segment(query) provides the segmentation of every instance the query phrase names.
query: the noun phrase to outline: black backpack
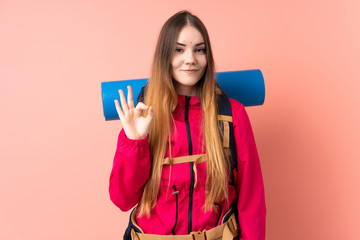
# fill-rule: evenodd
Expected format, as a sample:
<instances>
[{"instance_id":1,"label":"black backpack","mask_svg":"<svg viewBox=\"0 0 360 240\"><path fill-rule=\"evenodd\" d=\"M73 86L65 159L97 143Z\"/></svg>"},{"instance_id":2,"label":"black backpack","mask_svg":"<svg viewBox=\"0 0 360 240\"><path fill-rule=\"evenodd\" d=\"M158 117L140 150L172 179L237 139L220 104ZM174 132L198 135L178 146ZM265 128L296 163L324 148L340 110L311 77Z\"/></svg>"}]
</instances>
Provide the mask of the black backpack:
<instances>
[{"instance_id":1,"label":"black backpack","mask_svg":"<svg viewBox=\"0 0 360 240\"><path fill-rule=\"evenodd\" d=\"M223 141L223 146L226 154L228 155L231 168L230 179L229 184L234 184L236 180L237 174L237 159L233 129L232 114L230 100L228 96L218 87L219 91L218 92L218 125L221 132L221 136ZM132 212L130 215L129 224L127 228L123 237L123 240L131 240L131 229L134 229L135 232L142 233L132 222L131 216ZM137 102L143 102L144 100L145 90L146 86L142 88L140 93L137 99ZM237 212L235 206L233 206L233 211Z\"/></svg>"}]
</instances>

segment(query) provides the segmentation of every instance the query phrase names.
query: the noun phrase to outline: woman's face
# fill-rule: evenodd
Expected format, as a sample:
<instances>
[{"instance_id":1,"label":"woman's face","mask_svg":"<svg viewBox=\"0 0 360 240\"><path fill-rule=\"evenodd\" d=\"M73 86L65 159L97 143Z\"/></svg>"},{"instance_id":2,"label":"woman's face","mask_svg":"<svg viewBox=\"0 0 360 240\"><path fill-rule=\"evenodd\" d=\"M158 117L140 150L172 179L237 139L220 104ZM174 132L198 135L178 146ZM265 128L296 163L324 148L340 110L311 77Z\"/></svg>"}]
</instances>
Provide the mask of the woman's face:
<instances>
[{"instance_id":1,"label":"woman's face","mask_svg":"<svg viewBox=\"0 0 360 240\"><path fill-rule=\"evenodd\" d=\"M204 40L201 34L195 27L187 25L180 32L176 43L176 47L174 55L171 62L171 74L175 82L175 88L178 94L190 96L194 96L196 92L195 86L202 76L207 65L206 48Z\"/></svg>"}]
</instances>

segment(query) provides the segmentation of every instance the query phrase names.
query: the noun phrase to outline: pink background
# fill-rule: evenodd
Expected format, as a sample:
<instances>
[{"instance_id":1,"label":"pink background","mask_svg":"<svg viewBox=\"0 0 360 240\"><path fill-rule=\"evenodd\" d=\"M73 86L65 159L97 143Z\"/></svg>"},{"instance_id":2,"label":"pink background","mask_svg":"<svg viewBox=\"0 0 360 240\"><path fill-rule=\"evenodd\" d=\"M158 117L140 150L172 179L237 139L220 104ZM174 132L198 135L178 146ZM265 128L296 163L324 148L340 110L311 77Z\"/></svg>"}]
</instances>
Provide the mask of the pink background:
<instances>
[{"instance_id":1,"label":"pink background","mask_svg":"<svg viewBox=\"0 0 360 240\"><path fill-rule=\"evenodd\" d=\"M148 77L156 40L160 29L165 20L179 10L189 9L203 20L209 31L218 71L242 70L258 68L262 70L266 84L266 98L264 106L247 108L252 124L260 155L266 190L267 214L267 240L360 239L360 162L360 114L359 110L360 70L360 2L356 0L290 1L286 0L260 1L139 1L58 1L36 0L28 1L0 0L0 77L1 81L0 168L0 239L30 240L41 239L121 239L129 214L123 213L111 203L108 193L108 181L120 125L119 121L105 122L102 111L100 82L105 81Z\"/></svg>"}]
</instances>

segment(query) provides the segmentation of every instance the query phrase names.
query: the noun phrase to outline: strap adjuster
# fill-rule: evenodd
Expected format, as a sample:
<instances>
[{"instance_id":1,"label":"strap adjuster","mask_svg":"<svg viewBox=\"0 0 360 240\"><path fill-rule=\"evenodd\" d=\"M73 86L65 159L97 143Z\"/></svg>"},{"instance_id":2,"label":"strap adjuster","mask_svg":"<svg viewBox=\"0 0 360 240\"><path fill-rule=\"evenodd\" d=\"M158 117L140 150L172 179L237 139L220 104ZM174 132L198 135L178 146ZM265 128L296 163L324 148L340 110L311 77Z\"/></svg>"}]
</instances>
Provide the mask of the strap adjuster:
<instances>
[{"instance_id":1,"label":"strap adjuster","mask_svg":"<svg viewBox=\"0 0 360 240\"><path fill-rule=\"evenodd\" d=\"M191 232L190 234L193 238L193 240L206 240L206 230L204 230L200 232Z\"/></svg>"},{"instance_id":2,"label":"strap adjuster","mask_svg":"<svg viewBox=\"0 0 360 240\"><path fill-rule=\"evenodd\" d=\"M235 216L233 213L232 215L226 223L229 229L232 233L234 237L238 235L239 231L239 228L235 218Z\"/></svg>"}]
</instances>

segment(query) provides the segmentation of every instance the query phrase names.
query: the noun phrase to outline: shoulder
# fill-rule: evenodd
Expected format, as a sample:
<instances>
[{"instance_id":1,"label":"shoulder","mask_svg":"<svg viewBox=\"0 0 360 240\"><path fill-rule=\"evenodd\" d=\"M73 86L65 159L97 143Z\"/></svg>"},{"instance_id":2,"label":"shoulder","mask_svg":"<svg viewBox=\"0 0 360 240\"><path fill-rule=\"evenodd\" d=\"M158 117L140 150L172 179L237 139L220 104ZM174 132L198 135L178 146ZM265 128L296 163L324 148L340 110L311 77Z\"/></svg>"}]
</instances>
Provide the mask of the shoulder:
<instances>
[{"instance_id":1,"label":"shoulder","mask_svg":"<svg viewBox=\"0 0 360 240\"><path fill-rule=\"evenodd\" d=\"M243 104L238 101L234 99L229 97L229 100L231 104L232 108L235 107L240 108L244 108Z\"/></svg>"},{"instance_id":2,"label":"shoulder","mask_svg":"<svg viewBox=\"0 0 360 240\"><path fill-rule=\"evenodd\" d=\"M233 117L233 122L235 125L236 121L242 120L245 116L245 120L247 118L247 114L244 105L238 101L234 99L229 97L225 92L220 89L220 90L222 94L219 94L218 102L219 104L219 110L218 110L220 114L228 115Z\"/></svg>"},{"instance_id":3,"label":"shoulder","mask_svg":"<svg viewBox=\"0 0 360 240\"><path fill-rule=\"evenodd\" d=\"M232 114L234 127L241 125L241 126L248 125L249 123L249 118L247 113L243 104L234 99L230 98L229 99L230 101Z\"/></svg>"},{"instance_id":4,"label":"shoulder","mask_svg":"<svg viewBox=\"0 0 360 240\"><path fill-rule=\"evenodd\" d=\"M244 105L238 101L232 98L229 98L230 103L233 115L238 116L240 113L240 115L246 113L246 111Z\"/></svg>"}]
</instances>

